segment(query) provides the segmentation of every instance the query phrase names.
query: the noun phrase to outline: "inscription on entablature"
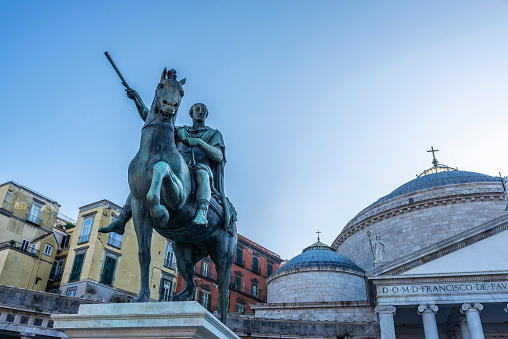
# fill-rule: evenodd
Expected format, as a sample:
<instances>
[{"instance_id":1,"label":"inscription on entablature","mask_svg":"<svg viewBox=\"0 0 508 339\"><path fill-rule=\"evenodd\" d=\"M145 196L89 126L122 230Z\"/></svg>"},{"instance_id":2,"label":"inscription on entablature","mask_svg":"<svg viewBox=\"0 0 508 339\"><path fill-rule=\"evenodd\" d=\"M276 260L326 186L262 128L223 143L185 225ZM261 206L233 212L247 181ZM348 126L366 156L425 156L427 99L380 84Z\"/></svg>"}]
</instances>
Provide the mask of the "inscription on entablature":
<instances>
[{"instance_id":1,"label":"inscription on entablature","mask_svg":"<svg viewBox=\"0 0 508 339\"><path fill-rule=\"evenodd\" d=\"M487 292L508 292L508 281L504 281L500 282L470 282L445 284L405 285L389 286L377 285L377 295L381 297L391 296L412 295L444 294L484 293Z\"/></svg>"}]
</instances>

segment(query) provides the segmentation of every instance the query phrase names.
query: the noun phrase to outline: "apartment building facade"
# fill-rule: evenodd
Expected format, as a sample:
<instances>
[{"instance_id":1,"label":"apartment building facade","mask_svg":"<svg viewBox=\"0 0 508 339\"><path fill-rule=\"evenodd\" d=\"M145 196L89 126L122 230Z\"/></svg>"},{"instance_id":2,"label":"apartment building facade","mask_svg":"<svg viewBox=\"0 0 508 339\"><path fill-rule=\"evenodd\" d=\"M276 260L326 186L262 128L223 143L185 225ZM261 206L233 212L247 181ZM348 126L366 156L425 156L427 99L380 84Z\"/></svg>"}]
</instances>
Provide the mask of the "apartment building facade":
<instances>
[{"instance_id":1,"label":"apartment building facade","mask_svg":"<svg viewBox=\"0 0 508 339\"><path fill-rule=\"evenodd\" d=\"M97 232L99 228L109 225L121 212L121 207L107 200L102 200L80 208L73 234L70 240L67 260L63 271L60 289L61 294L73 297L81 297L93 300L101 300L113 302L132 302L137 296L140 286L140 273L138 257L138 244L132 221L128 223L123 236L115 233L104 234ZM154 231L152 238L152 245L150 273L151 301L169 301L175 290L176 280L176 262L171 242Z\"/></svg>"},{"instance_id":2,"label":"apartment building facade","mask_svg":"<svg viewBox=\"0 0 508 339\"><path fill-rule=\"evenodd\" d=\"M250 304L266 302L266 295L265 282L268 277L279 268L282 261L279 255L263 247L251 240L239 234L238 239L235 258L232 267L230 287L230 304L227 312L237 312L242 313L251 312ZM213 263L209 257L202 260L196 264L195 273L195 279L198 286L195 298L199 303L212 312L219 312L221 306L219 301L219 297L217 279L217 273ZM185 283L182 277L178 274L177 289L177 293L181 292L185 287Z\"/></svg>"}]
</instances>

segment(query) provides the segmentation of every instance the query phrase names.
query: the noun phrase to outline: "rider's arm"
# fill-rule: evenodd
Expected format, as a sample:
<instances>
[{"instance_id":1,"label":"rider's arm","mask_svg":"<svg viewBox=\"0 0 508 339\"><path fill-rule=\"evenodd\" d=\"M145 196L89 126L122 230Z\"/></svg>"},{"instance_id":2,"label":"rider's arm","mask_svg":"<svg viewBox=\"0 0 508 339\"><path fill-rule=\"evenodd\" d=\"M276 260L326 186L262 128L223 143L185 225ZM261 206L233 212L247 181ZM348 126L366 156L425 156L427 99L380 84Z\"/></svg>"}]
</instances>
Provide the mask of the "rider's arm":
<instances>
[{"instance_id":1,"label":"rider's arm","mask_svg":"<svg viewBox=\"0 0 508 339\"><path fill-rule=\"evenodd\" d=\"M145 121L149 113L148 109L143 102L143 101L137 91L131 89L127 89L126 88L127 96L135 102L137 110L140 115L144 122Z\"/></svg>"},{"instance_id":2,"label":"rider's arm","mask_svg":"<svg viewBox=\"0 0 508 339\"><path fill-rule=\"evenodd\" d=\"M208 144L202 140L200 139L196 139L200 141L198 141L198 146L205 154L209 159L214 161L217 162L221 162L223 159L223 153L220 147L215 147Z\"/></svg>"}]
</instances>

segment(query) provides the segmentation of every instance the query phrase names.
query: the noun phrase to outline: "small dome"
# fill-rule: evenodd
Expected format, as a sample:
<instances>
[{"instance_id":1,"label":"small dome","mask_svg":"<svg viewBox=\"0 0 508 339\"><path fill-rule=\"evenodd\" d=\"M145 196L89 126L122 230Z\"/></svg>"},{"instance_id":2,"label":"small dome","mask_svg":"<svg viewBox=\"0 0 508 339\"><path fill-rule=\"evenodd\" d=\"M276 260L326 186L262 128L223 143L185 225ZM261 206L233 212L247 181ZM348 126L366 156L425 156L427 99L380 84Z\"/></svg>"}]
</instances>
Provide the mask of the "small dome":
<instances>
[{"instance_id":1,"label":"small dome","mask_svg":"<svg viewBox=\"0 0 508 339\"><path fill-rule=\"evenodd\" d=\"M286 270L307 267L337 267L355 270L361 272L365 271L359 267L350 259L338 253L331 247L319 241L304 249L301 254L291 259L286 264L276 271L279 273Z\"/></svg>"}]
</instances>

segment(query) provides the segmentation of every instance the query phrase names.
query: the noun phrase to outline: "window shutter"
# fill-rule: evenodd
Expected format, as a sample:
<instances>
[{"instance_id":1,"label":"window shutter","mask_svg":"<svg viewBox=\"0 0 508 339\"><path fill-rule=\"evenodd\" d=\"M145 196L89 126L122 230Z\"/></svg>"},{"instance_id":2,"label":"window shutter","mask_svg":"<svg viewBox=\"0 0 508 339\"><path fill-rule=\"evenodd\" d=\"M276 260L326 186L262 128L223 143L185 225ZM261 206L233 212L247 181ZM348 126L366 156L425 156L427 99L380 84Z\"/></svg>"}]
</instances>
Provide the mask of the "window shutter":
<instances>
[{"instance_id":1,"label":"window shutter","mask_svg":"<svg viewBox=\"0 0 508 339\"><path fill-rule=\"evenodd\" d=\"M269 263L267 267L267 276L270 276L273 272L273 264L271 264Z\"/></svg>"},{"instance_id":2,"label":"window shutter","mask_svg":"<svg viewBox=\"0 0 508 339\"><path fill-rule=\"evenodd\" d=\"M207 302L207 306L206 306L208 311L211 311L211 303L212 299L210 294L208 294Z\"/></svg>"},{"instance_id":3,"label":"window shutter","mask_svg":"<svg viewBox=\"0 0 508 339\"><path fill-rule=\"evenodd\" d=\"M164 280L166 279L162 278L160 279L159 294L159 301L162 301L164 289Z\"/></svg>"},{"instance_id":4,"label":"window shutter","mask_svg":"<svg viewBox=\"0 0 508 339\"><path fill-rule=\"evenodd\" d=\"M240 289L241 285L241 277L237 276L235 276L235 287L236 289Z\"/></svg>"},{"instance_id":5,"label":"window shutter","mask_svg":"<svg viewBox=\"0 0 508 339\"><path fill-rule=\"evenodd\" d=\"M242 264L243 256L243 250L239 248L237 248L237 263Z\"/></svg>"},{"instance_id":6,"label":"window shutter","mask_svg":"<svg viewBox=\"0 0 508 339\"><path fill-rule=\"evenodd\" d=\"M204 305L203 294L203 292L201 291L199 291L199 297L198 299L200 304L203 306L205 306L207 305Z\"/></svg>"},{"instance_id":7,"label":"window shutter","mask_svg":"<svg viewBox=\"0 0 508 339\"><path fill-rule=\"evenodd\" d=\"M258 270L258 259L257 257L253 257L253 270L257 272Z\"/></svg>"},{"instance_id":8,"label":"window shutter","mask_svg":"<svg viewBox=\"0 0 508 339\"><path fill-rule=\"evenodd\" d=\"M72 281L79 280L85 254L83 253L76 255L71 273L70 279L68 280Z\"/></svg>"}]
</instances>

